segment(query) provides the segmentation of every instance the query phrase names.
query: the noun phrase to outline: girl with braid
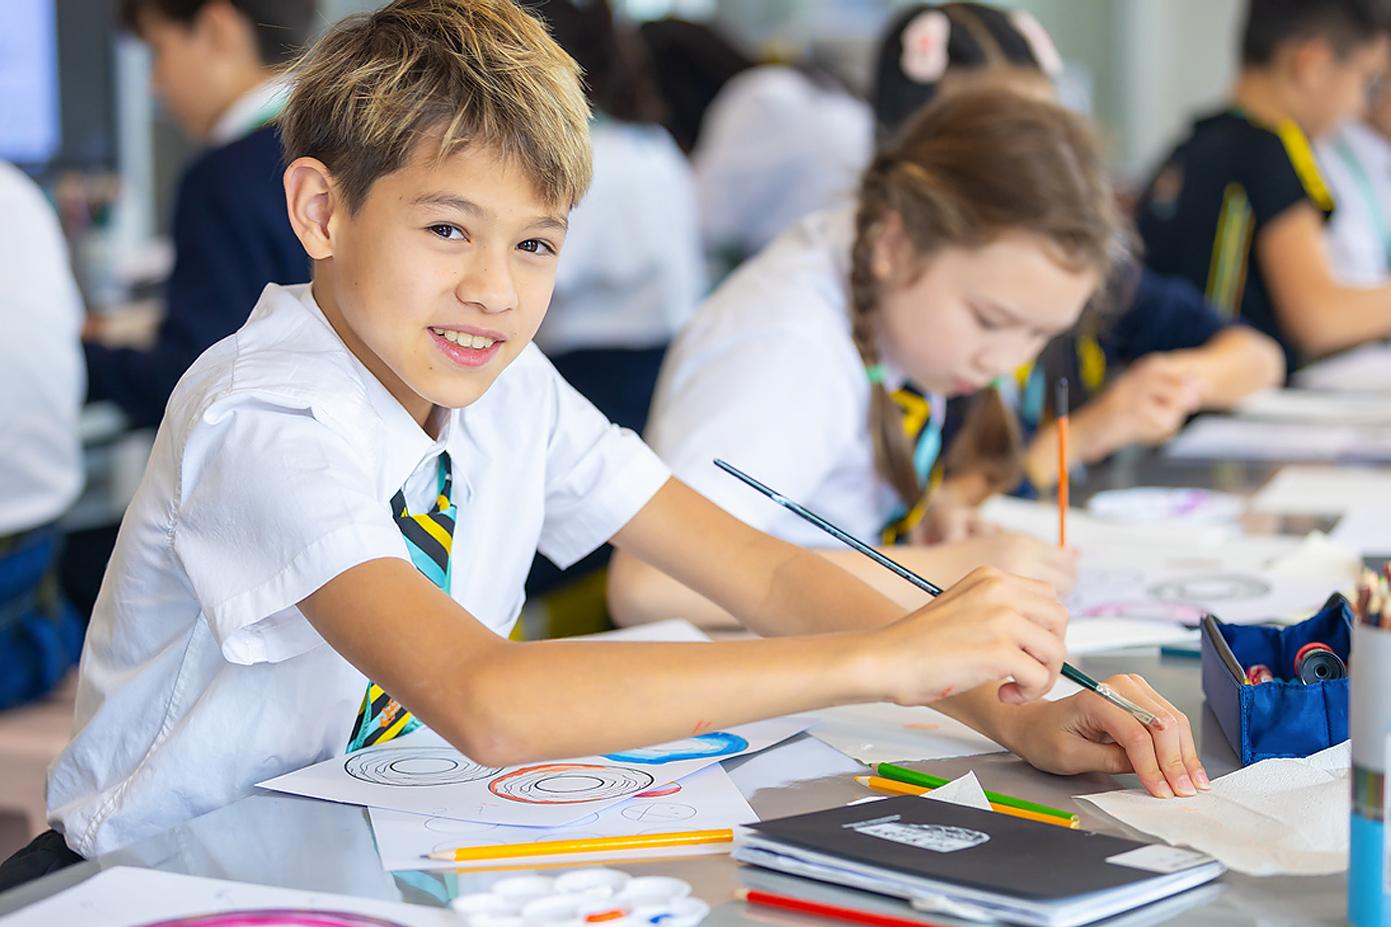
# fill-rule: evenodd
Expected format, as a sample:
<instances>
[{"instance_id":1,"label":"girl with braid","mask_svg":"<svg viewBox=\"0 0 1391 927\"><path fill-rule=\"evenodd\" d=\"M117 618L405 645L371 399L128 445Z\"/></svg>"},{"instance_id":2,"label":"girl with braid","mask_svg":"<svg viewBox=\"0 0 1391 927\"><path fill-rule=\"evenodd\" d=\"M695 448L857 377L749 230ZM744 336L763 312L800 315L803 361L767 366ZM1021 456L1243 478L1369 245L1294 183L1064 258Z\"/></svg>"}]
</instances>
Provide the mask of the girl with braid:
<instances>
[{"instance_id":1,"label":"girl with braid","mask_svg":"<svg viewBox=\"0 0 1391 927\"><path fill-rule=\"evenodd\" d=\"M702 306L671 347L664 364L645 437L678 476L749 525L810 548L905 604L921 602L922 593L853 551L831 548L823 534L724 475L710 461L723 458L862 538L896 546L891 556L938 583L950 583L983 564L1047 581L1062 595L1075 577L1075 554L1017 534L986 533L943 544L934 490L960 463L940 451L948 398L980 393L952 448L972 447L971 457L1010 460L996 451L1017 441L1015 418L986 385L1031 361L1052 338L1071 328L1111 274L1124 236L1099 151L1085 121L1052 102L985 85L947 95L917 115L868 165L854 207L810 216L736 271ZM678 614L712 625L733 623L726 612L628 557L619 556L610 573L610 606L617 619L630 623ZM995 475L1003 485L1018 473Z\"/></svg>"}]
</instances>

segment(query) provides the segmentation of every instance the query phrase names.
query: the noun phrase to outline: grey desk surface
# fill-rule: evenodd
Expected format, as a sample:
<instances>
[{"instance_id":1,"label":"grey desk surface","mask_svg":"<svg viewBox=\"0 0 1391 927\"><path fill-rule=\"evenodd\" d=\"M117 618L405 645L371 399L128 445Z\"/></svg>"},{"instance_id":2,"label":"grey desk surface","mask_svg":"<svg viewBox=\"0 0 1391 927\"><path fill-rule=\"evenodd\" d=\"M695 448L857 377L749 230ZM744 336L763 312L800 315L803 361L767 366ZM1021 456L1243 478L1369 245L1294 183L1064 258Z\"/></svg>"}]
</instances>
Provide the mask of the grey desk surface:
<instances>
[{"instance_id":1,"label":"grey desk surface","mask_svg":"<svg viewBox=\"0 0 1391 927\"><path fill-rule=\"evenodd\" d=\"M500 874L384 873L380 866L366 813L362 808L260 793L120 851L55 874L0 896L0 914L10 912L116 865L134 865L225 879L439 905L457 893L478 890ZM1229 873L1217 884L1108 922L1112 927L1169 924L1219 927L1343 924L1346 883L1344 876L1257 879ZM1133 777L1089 776L1058 777L1039 772L1007 753L922 763L938 774L952 776L975 770L985 787L1078 811L1083 828L1141 837L1070 796L1136 785ZM1213 777L1235 770L1238 761L1204 705L1196 659L1162 656L1151 649L1098 655L1081 660L1082 667L1098 678L1120 672L1140 672L1192 719L1203 760ZM815 919L747 909L733 894L744 883L776 888L788 877L742 869L724 855L623 865L626 870L667 873L687 879L715 907L706 923L713 927L754 922L813 927ZM1271 474L1271 467L1176 465L1150 458L1125 459L1090 476L1078 496L1112 485L1200 485L1248 493ZM744 770L744 760L726 764L760 818L768 818L843 804L866 794L845 774L764 788ZM1303 523L1258 522L1247 526L1256 531L1301 530L1327 525L1327 518ZM907 914L898 903L854 892L855 903Z\"/></svg>"}]
</instances>

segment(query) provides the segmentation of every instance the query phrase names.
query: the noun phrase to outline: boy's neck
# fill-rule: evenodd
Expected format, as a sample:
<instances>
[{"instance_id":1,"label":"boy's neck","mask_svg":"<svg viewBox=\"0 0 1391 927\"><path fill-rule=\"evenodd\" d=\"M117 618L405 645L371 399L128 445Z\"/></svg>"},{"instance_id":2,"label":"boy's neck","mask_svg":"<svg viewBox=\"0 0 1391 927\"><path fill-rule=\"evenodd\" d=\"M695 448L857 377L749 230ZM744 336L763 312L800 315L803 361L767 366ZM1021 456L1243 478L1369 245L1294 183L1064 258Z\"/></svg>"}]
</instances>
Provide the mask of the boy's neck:
<instances>
[{"instance_id":1,"label":"boy's neck","mask_svg":"<svg viewBox=\"0 0 1391 927\"><path fill-rule=\"evenodd\" d=\"M439 438L444 416L436 413L436 406L413 391L359 338L344 318L338 306L330 273L326 273L322 268L316 268L311 283L311 295L328 322L340 339L349 350L433 440Z\"/></svg>"},{"instance_id":2,"label":"boy's neck","mask_svg":"<svg viewBox=\"0 0 1391 927\"><path fill-rule=\"evenodd\" d=\"M1294 114L1278 78L1265 71L1245 68L1239 76L1232 95L1233 104L1258 121L1273 126L1294 119Z\"/></svg>"},{"instance_id":3,"label":"boy's neck","mask_svg":"<svg viewBox=\"0 0 1391 927\"><path fill-rule=\"evenodd\" d=\"M240 74L237 79L228 86L226 98L208 131L210 141L227 141L219 136L228 134L228 129L222 125L239 103L255 91L272 81L278 76L276 72L260 67L254 67Z\"/></svg>"}]
</instances>

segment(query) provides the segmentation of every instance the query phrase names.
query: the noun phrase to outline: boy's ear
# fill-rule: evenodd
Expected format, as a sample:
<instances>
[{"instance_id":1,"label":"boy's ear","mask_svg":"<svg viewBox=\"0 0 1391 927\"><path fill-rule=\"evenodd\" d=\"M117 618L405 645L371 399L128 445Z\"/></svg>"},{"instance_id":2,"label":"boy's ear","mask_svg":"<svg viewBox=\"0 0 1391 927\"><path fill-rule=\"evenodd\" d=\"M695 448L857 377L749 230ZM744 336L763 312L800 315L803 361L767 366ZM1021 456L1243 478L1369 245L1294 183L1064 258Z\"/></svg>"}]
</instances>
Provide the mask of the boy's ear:
<instances>
[{"instance_id":1,"label":"boy's ear","mask_svg":"<svg viewBox=\"0 0 1391 927\"><path fill-rule=\"evenodd\" d=\"M249 53L259 60L259 52L256 42L254 25L246 16L225 0L213 0L199 9L190 25L190 31L203 39L210 48L221 54L234 54L240 56Z\"/></svg>"},{"instance_id":2,"label":"boy's ear","mask_svg":"<svg viewBox=\"0 0 1391 927\"><path fill-rule=\"evenodd\" d=\"M294 232L311 259L322 260L334 256L330 223L334 209L338 207L338 197L331 173L323 163L316 158L302 157L292 162L285 171L283 179L288 216Z\"/></svg>"}]
</instances>

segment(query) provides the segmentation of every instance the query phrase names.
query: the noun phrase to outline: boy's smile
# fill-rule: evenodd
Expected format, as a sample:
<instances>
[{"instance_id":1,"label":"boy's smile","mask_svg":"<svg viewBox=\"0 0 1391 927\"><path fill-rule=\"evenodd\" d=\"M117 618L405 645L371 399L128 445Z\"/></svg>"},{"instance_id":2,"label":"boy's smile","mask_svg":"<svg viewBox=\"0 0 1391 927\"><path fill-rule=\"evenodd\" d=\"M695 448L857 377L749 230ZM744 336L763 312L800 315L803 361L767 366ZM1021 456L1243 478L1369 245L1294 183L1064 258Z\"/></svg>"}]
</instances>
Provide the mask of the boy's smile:
<instances>
[{"instance_id":1,"label":"boy's smile","mask_svg":"<svg viewBox=\"0 0 1391 927\"><path fill-rule=\"evenodd\" d=\"M474 403L532 339L548 307L569 207L543 203L529 177L514 160L488 148L465 148L439 160L428 142L399 170L380 176L353 213L325 167L313 159L299 159L287 170L287 194L300 197L313 220L300 235L315 262L313 295L345 344L423 426L435 406L458 408Z\"/></svg>"}]
</instances>

